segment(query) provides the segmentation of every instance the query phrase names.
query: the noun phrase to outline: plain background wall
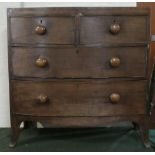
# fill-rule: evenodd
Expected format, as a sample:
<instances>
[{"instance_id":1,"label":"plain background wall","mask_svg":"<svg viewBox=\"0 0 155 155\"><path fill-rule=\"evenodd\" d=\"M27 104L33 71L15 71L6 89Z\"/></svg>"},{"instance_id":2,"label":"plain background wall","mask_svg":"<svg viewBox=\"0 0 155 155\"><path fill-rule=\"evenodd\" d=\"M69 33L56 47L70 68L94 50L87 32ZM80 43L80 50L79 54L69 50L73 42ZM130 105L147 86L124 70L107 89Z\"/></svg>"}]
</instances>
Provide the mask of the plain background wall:
<instances>
[{"instance_id":1,"label":"plain background wall","mask_svg":"<svg viewBox=\"0 0 155 155\"><path fill-rule=\"evenodd\" d=\"M9 7L21 7L21 4L19 3L0 3L0 127L9 127L10 125L10 121L9 116L10 112L9 107L9 91L8 74L8 62L7 45L7 20L6 9Z\"/></svg>"},{"instance_id":2,"label":"plain background wall","mask_svg":"<svg viewBox=\"0 0 155 155\"><path fill-rule=\"evenodd\" d=\"M9 92L8 73L8 63L7 44L7 11L6 13L7 8L11 8L18 7L16 8L27 7L134 7L136 6L136 2L118 3L105 3L107 2L99 3L75 3L67 3L69 2L63 3L40 3L30 3L26 2L26 3L21 2L9 3L11 2L6 3L2 3L1 1L0 6L0 127L10 127L10 117L9 98Z\"/></svg>"}]
</instances>

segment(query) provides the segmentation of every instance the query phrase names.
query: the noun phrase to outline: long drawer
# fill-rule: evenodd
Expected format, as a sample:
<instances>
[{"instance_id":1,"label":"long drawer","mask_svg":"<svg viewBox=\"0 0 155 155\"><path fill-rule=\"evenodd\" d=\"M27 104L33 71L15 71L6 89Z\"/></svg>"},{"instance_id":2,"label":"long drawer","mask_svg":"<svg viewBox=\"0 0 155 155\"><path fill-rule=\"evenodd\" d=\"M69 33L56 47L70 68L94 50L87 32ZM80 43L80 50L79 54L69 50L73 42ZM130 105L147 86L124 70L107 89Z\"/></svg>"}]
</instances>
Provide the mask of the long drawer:
<instances>
[{"instance_id":1,"label":"long drawer","mask_svg":"<svg viewBox=\"0 0 155 155\"><path fill-rule=\"evenodd\" d=\"M41 82L37 81L18 81L14 80L16 81L11 81L12 87L12 104L13 112L19 114L23 114L41 116L109 116L137 114L144 114L146 107L146 81L127 81L113 80L115 81L107 80L53 80Z\"/></svg>"},{"instance_id":2,"label":"long drawer","mask_svg":"<svg viewBox=\"0 0 155 155\"><path fill-rule=\"evenodd\" d=\"M14 76L21 77L25 77L56 78L90 78L125 77L146 77L147 53L146 47L128 47L94 48L79 48L78 52L75 48L28 48L15 47L11 49L12 61L12 71Z\"/></svg>"}]
</instances>

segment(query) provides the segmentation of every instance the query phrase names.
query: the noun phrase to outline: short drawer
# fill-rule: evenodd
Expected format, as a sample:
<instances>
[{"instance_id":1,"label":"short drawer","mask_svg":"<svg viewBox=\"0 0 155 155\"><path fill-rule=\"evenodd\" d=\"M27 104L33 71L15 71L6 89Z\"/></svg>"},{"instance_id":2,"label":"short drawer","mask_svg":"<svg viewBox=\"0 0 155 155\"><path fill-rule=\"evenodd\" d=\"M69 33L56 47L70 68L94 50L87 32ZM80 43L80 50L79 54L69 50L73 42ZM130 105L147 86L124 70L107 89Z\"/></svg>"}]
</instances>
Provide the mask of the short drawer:
<instances>
[{"instance_id":1,"label":"short drawer","mask_svg":"<svg viewBox=\"0 0 155 155\"><path fill-rule=\"evenodd\" d=\"M28 44L73 44L74 42L74 37L75 25L74 18L70 17L31 17L23 18L15 17L10 19L10 23L11 39L10 37L11 43Z\"/></svg>"},{"instance_id":2,"label":"short drawer","mask_svg":"<svg viewBox=\"0 0 155 155\"><path fill-rule=\"evenodd\" d=\"M22 48L18 47L16 48L12 48L10 52L12 56L12 71L14 76L21 77L35 77L48 78L46 77L55 78L95 78L116 77L145 77L146 73L146 66L147 54L146 48L142 47L130 47L108 48L81 48L77 51L76 49L72 48Z\"/></svg>"},{"instance_id":3,"label":"short drawer","mask_svg":"<svg viewBox=\"0 0 155 155\"><path fill-rule=\"evenodd\" d=\"M108 44L127 43L142 43L147 42L149 33L148 27L149 28L147 20L147 16L93 16L82 16L80 22L80 44Z\"/></svg>"},{"instance_id":4,"label":"short drawer","mask_svg":"<svg viewBox=\"0 0 155 155\"><path fill-rule=\"evenodd\" d=\"M123 81L115 80L117 81L103 80L105 81L97 80L76 80L78 81L70 80L66 81L60 80L53 81L39 82L31 81L11 81L12 87L12 107L14 113L31 115L44 116L106 116L138 114L144 114L146 107L146 81Z\"/></svg>"}]
</instances>

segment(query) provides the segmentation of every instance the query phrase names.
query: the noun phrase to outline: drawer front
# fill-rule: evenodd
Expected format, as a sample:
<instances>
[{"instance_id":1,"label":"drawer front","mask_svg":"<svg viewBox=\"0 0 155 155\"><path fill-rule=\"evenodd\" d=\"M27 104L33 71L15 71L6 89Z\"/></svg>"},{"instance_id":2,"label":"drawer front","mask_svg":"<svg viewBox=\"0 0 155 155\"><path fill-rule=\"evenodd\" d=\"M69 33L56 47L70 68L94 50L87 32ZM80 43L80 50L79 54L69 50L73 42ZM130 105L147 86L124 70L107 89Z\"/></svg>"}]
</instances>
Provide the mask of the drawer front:
<instances>
[{"instance_id":1,"label":"drawer front","mask_svg":"<svg viewBox=\"0 0 155 155\"><path fill-rule=\"evenodd\" d=\"M59 80L57 81L44 82L18 81L12 81L13 99L13 109L14 113L43 116L101 116L120 115L141 114L145 114L146 102L146 81L112 81L106 80L102 81L100 80L94 81L96 80L67 81Z\"/></svg>"},{"instance_id":2,"label":"drawer front","mask_svg":"<svg viewBox=\"0 0 155 155\"><path fill-rule=\"evenodd\" d=\"M17 47L19 48L12 48L11 52L12 54L12 68L14 76L23 77L39 77L44 78L48 77L55 78L55 77L60 78L94 78L115 77L145 77L146 69L146 48L142 47L128 47L110 48L80 48L78 52L75 48L64 48L66 49L60 48L23 48Z\"/></svg>"},{"instance_id":3,"label":"drawer front","mask_svg":"<svg viewBox=\"0 0 155 155\"><path fill-rule=\"evenodd\" d=\"M28 17L30 18L11 18L10 24L11 34L11 43L38 44L36 43L49 44L73 44L74 42L74 35L75 25L74 18L72 17L40 17L32 18Z\"/></svg>"},{"instance_id":4,"label":"drawer front","mask_svg":"<svg viewBox=\"0 0 155 155\"><path fill-rule=\"evenodd\" d=\"M95 44L122 43L142 43L147 41L149 33L147 31L148 26L147 25L147 16L93 16L95 17L87 16L83 16L85 17L81 17L80 24L80 43L83 44Z\"/></svg>"}]
</instances>

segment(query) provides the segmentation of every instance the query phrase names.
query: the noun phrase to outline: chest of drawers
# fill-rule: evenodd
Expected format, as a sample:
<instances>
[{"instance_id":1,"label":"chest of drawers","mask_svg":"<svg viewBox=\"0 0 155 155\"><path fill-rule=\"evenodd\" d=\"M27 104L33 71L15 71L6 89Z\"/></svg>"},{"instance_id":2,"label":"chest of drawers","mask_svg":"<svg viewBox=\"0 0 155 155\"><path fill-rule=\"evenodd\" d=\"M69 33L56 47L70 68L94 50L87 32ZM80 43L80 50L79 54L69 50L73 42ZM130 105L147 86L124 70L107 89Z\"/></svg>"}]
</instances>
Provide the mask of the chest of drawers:
<instances>
[{"instance_id":1,"label":"chest of drawers","mask_svg":"<svg viewBox=\"0 0 155 155\"><path fill-rule=\"evenodd\" d=\"M10 100L11 114L12 142L10 146L15 146L19 133L19 126L21 122L30 121L36 121L48 123L54 126L61 127L97 127L113 123L113 122L128 121L138 124L145 144L148 144L148 132L149 126L147 122L149 113L148 108L149 106L147 89L148 85L147 70L147 64L149 37L149 9L127 8L26 8L24 9L8 9L8 32L9 62L10 84Z\"/></svg>"}]
</instances>

